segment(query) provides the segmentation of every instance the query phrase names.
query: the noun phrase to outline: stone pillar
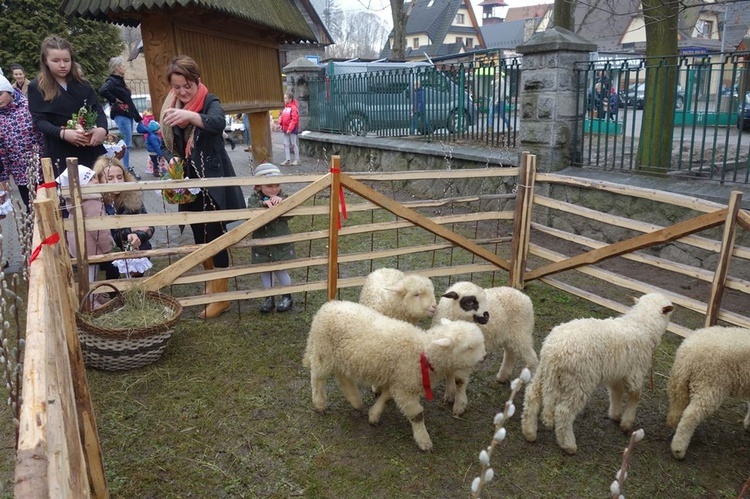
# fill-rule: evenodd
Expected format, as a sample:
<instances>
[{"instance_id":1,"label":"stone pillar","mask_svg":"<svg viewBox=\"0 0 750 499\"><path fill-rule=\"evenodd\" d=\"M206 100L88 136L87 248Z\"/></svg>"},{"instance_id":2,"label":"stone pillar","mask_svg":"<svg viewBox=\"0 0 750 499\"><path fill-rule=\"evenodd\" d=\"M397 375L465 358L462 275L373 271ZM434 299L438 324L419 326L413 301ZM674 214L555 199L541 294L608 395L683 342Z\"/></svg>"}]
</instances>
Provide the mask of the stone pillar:
<instances>
[{"instance_id":1,"label":"stone pillar","mask_svg":"<svg viewBox=\"0 0 750 499\"><path fill-rule=\"evenodd\" d=\"M300 132L307 129L310 121L308 79L312 77L322 76L324 70L305 58L298 58L286 66L282 69L286 76L286 89L293 92L298 103L300 121L299 128Z\"/></svg>"},{"instance_id":2,"label":"stone pillar","mask_svg":"<svg viewBox=\"0 0 750 499\"><path fill-rule=\"evenodd\" d=\"M554 27L534 35L526 42L515 49L523 55L521 78L521 95L520 132L521 148L537 155L538 171L554 172L570 166L576 146L573 142L576 114L580 114L578 122L579 130L578 137L582 137L584 109L576 110L576 81L575 64L589 60L588 52L597 51L597 45L564 28Z\"/></svg>"}]
</instances>

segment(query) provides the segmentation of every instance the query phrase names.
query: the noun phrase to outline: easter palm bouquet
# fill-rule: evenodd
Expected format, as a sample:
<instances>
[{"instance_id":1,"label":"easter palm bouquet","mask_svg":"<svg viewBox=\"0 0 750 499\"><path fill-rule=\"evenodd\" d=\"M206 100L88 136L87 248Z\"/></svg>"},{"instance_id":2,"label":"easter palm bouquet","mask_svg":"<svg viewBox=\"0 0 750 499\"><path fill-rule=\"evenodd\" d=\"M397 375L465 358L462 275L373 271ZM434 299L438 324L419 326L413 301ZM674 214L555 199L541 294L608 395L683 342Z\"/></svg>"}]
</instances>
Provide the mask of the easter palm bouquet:
<instances>
[{"instance_id":1,"label":"easter palm bouquet","mask_svg":"<svg viewBox=\"0 0 750 499\"><path fill-rule=\"evenodd\" d=\"M199 188L188 189L184 188L177 188L173 189L162 189L163 198L170 204L184 204L192 202L196 199L196 195L200 192ZM168 167L162 171L162 180L181 180L185 178L184 171L184 161L180 159L176 159L168 164Z\"/></svg>"},{"instance_id":2,"label":"easter palm bouquet","mask_svg":"<svg viewBox=\"0 0 750 499\"><path fill-rule=\"evenodd\" d=\"M67 120L66 129L73 129L86 132L96 127L96 121L98 118L98 113L90 106L83 105L77 112L72 114L71 119Z\"/></svg>"}]
</instances>

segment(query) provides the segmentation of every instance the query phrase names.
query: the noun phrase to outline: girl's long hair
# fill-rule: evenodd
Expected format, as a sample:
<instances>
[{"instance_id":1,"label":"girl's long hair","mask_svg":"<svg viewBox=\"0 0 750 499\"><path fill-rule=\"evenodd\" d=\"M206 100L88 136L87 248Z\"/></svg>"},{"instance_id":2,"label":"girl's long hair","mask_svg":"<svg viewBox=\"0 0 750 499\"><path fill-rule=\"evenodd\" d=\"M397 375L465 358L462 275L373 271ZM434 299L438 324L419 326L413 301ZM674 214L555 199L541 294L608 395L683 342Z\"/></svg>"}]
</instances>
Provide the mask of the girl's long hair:
<instances>
[{"instance_id":1,"label":"girl's long hair","mask_svg":"<svg viewBox=\"0 0 750 499\"><path fill-rule=\"evenodd\" d=\"M40 72L38 76L38 87L45 101L51 101L58 97L60 93L59 86L55 78L46 63L48 51L53 50L61 50L68 51L71 59L70 70L67 76L67 82L74 80L80 82L86 82L81 73L71 44L65 39L56 35L52 35L45 38L41 44L40 65Z\"/></svg>"},{"instance_id":2,"label":"girl's long hair","mask_svg":"<svg viewBox=\"0 0 750 499\"><path fill-rule=\"evenodd\" d=\"M102 194L104 203L114 205L117 212L121 207L132 210L138 210L142 204L142 194L138 191L130 191L126 192L121 192L116 194L111 192ZM109 158L102 154L97 160L92 168L99 178L100 183L107 183L106 177L108 168L111 166L119 167L123 173L125 182L137 182L135 177L124 165L121 160L114 157Z\"/></svg>"}]
</instances>

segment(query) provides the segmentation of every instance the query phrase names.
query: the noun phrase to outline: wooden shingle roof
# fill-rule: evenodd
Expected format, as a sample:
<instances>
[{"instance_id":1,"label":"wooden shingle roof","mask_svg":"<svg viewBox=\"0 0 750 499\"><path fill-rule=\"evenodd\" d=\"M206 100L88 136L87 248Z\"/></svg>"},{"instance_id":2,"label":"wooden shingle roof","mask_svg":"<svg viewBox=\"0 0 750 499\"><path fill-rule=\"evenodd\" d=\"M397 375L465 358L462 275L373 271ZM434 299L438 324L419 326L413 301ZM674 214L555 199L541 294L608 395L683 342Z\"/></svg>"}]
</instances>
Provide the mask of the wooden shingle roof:
<instances>
[{"instance_id":1,"label":"wooden shingle roof","mask_svg":"<svg viewBox=\"0 0 750 499\"><path fill-rule=\"evenodd\" d=\"M62 0L61 10L65 15L118 23L130 26L137 26L143 13L150 11L168 11L183 8L192 8L224 15L272 30L282 35L283 41L316 41L316 37L293 0Z\"/></svg>"}]
</instances>

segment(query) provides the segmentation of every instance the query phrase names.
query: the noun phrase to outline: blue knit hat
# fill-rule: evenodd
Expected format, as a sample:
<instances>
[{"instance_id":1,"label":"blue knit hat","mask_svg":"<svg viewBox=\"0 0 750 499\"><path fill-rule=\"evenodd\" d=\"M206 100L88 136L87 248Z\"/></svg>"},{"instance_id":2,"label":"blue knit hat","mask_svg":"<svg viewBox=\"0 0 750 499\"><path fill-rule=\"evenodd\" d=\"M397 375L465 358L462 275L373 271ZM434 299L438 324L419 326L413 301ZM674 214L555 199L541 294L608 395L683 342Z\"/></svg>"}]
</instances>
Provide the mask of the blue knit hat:
<instances>
[{"instance_id":1,"label":"blue knit hat","mask_svg":"<svg viewBox=\"0 0 750 499\"><path fill-rule=\"evenodd\" d=\"M254 176L272 176L281 175L281 172L277 166L271 163L266 162L258 165L255 169Z\"/></svg>"},{"instance_id":2,"label":"blue knit hat","mask_svg":"<svg viewBox=\"0 0 750 499\"><path fill-rule=\"evenodd\" d=\"M160 124L156 121L154 120L149 123L148 128L149 132L155 132L159 130L160 128Z\"/></svg>"}]
</instances>

